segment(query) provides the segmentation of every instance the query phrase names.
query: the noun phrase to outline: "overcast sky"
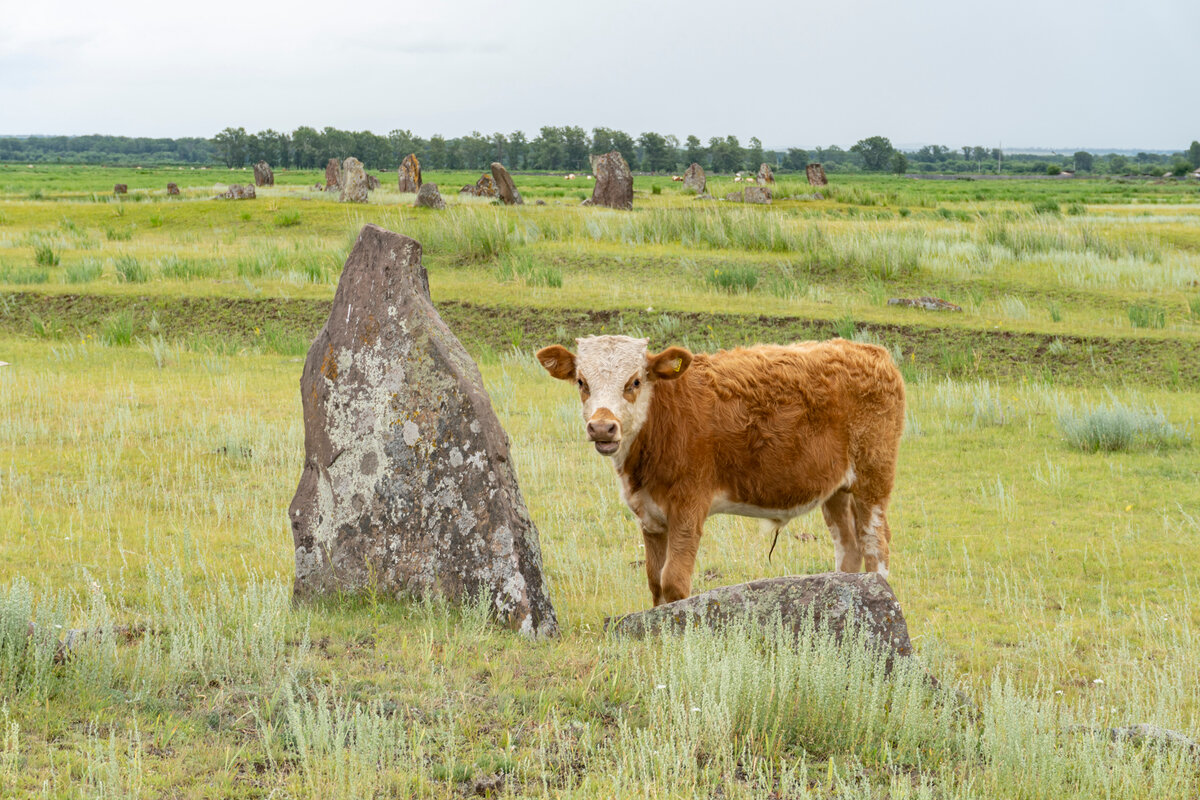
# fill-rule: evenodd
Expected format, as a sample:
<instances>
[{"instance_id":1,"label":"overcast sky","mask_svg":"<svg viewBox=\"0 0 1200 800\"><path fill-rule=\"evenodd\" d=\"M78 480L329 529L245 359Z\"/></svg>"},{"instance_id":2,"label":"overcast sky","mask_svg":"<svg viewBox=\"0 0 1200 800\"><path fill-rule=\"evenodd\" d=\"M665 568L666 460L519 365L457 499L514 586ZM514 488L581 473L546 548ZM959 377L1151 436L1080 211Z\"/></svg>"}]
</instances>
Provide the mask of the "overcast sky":
<instances>
[{"instance_id":1,"label":"overcast sky","mask_svg":"<svg viewBox=\"0 0 1200 800\"><path fill-rule=\"evenodd\" d=\"M0 0L0 134L114 134L156 136L210 136L226 126L289 131L301 125L375 131L407 128L420 135L524 130L532 137L541 125L603 126L684 136L757 136L769 147L849 144L878 133L898 145L930 143L1016 147L1183 149L1200 135L1200 0L1006 0L994 4L957 0L830 0L824 3L703 0L584 3L556 0L293 3L223 0L199 3Z\"/></svg>"}]
</instances>

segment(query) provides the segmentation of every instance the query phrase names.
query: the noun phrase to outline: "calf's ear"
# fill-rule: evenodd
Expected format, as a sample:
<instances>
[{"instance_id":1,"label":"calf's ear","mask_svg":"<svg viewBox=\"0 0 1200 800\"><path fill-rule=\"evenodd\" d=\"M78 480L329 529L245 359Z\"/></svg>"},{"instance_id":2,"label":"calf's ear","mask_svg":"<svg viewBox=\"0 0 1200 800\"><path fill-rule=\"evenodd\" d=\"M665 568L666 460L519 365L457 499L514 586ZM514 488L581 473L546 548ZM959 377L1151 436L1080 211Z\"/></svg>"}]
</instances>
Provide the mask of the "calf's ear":
<instances>
[{"instance_id":1,"label":"calf's ear","mask_svg":"<svg viewBox=\"0 0 1200 800\"><path fill-rule=\"evenodd\" d=\"M552 376L561 380L573 380L575 376L575 355L564 347L556 344L542 349L537 352L536 357L539 362Z\"/></svg>"},{"instance_id":2,"label":"calf's ear","mask_svg":"<svg viewBox=\"0 0 1200 800\"><path fill-rule=\"evenodd\" d=\"M647 354L647 367L649 372L654 378L668 380L677 378L686 371L693 359L692 353L683 347L674 346L668 348L657 354Z\"/></svg>"}]
</instances>

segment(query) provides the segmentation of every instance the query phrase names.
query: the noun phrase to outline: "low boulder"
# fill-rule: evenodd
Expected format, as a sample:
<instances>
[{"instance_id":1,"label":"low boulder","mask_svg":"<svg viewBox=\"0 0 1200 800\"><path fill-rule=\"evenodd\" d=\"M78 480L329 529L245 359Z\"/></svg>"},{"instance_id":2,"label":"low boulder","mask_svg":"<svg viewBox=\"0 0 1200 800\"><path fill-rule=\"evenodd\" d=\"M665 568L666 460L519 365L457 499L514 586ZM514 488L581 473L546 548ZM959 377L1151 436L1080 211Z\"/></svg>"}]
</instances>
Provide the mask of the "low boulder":
<instances>
[{"instance_id":1,"label":"low boulder","mask_svg":"<svg viewBox=\"0 0 1200 800\"><path fill-rule=\"evenodd\" d=\"M940 311L963 312L962 307L939 298L927 296L913 298L892 298L887 301L888 305L917 308L932 311Z\"/></svg>"},{"instance_id":2,"label":"low boulder","mask_svg":"<svg viewBox=\"0 0 1200 800\"><path fill-rule=\"evenodd\" d=\"M226 199L239 200L256 199L255 187L251 185L242 185L234 184L228 186L227 190L223 193L218 195L216 199Z\"/></svg>"},{"instance_id":3,"label":"low boulder","mask_svg":"<svg viewBox=\"0 0 1200 800\"><path fill-rule=\"evenodd\" d=\"M435 183L423 183L417 193L415 204L416 207L421 207L440 210L446 207L444 200L441 196Z\"/></svg>"},{"instance_id":4,"label":"low boulder","mask_svg":"<svg viewBox=\"0 0 1200 800\"><path fill-rule=\"evenodd\" d=\"M402 193L417 193L422 185L422 179L419 161L415 154L408 154L398 168L398 191Z\"/></svg>"},{"instance_id":5,"label":"low boulder","mask_svg":"<svg viewBox=\"0 0 1200 800\"><path fill-rule=\"evenodd\" d=\"M497 183L491 174L484 173L477 182L476 184L464 186L459 193L471 196L493 198L498 196Z\"/></svg>"},{"instance_id":6,"label":"low boulder","mask_svg":"<svg viewBox=\"0 0 1200 800\"><path fill-rule=\"evenodd\" d=\"M493 162L490 166L491 174L496 187L497 194L503 203L507 205L520 205L524 202L516 187L511 176L506 168L499 162Z\"/></svg>"},{"instance_id":7,"label":"low boulder","mask_svg":"<svg viewBox=\"0 0 1200 800\"><path fill-rule=\"evenodd\" d=\"M728 193L724 196L724 200L734 202L743 202L744 198L742 191L737 191Z\"/></svg>"},{"instance_id":8,"label":"low boulder","mask_svg":"<svg viewBox=\"0 0 1200 800\"><path fill-rule=\"evenodd\" d=\"M166 189L168 195L179 195L180 191L179 187L173 182L168 182Z\"/></svg>"},{"instance_id":9,"label":"low boulder","mask_svg":"<svg viewBox=\"0 0 1200 800\"><path fill-rule=\"evenodd\" d=\"M614 151L594 157L592 164L596 178L590 204L631 211L633 203L633 179L629 166L619 151Z\"/></svg>"},{"instance_id":10,"label":"low boulder","mask_svg":"<svg viewBox=\"0 0 1200 800\"><path fill-rule=\"evenodd\" d=\"M698 195L703 195L706 190L706 176L702 167L697 163L692 163L683 174L683 189L693 191Z\"/></svg>"},{"instance_id":11,"label":"low boulder","mask_svg":"<svg viewBox=\"0 0 1200 800\"><path fill-rule=\"evenodd\" d=\"M256 187L274 186L274 178L273 171L268 163L263 159L253 165L254 179Z\"/></svg>"},{"instance_id":12,"label":"low boulder","mask_svg":"<svg viewBox=\"0 0 1200 800\"><path fill-rule=\"evenodd\" d=\"M348 157L341 166L341 191L339 197L340 202L366 203L368 199L368 185L367 176L361 162L356 157Z\"/></svg>"},{"instance_id":13,"label":"low boulder","mask_svg":"<svg viewBox=\"0 0 1200 800\"><path fill-rule=\"evenodd\" d=\"M744 191L744 202L748 203L763 204L772 204L772 192L770 188L766 186L747 186Z\"/></svg>"},{"instance_id":14,"label":"low boulder","mask_svg":"<svg viewBox=\"0 0 1200 800\"><path fill-rule=\"evenodd\" d=\"M119 195L127 194L128 190L128 186L125 184L115 184L113 190L114 194Z\"/></svg>"},{"instance_id":15,"label":"low boulder","mask_svg":"<svg viewBox=\"0 0 1200 800\"><path fill-rule=\"evenodd\" d=\"M779 619L786 630L799 634L811 621L819 629L826 629L840 639L847 626L851 624L865 630L868 641L893 655L908 656L913 653L905 619L898 600L886 579L876 573L831 572L822 574L765 579L715 589L606 622L606 627L617 633L637 638L665 633L678 633L690 627L723 628L734 622L748 620L763 626L771 626Z\"/></svg>"}]
</instances>

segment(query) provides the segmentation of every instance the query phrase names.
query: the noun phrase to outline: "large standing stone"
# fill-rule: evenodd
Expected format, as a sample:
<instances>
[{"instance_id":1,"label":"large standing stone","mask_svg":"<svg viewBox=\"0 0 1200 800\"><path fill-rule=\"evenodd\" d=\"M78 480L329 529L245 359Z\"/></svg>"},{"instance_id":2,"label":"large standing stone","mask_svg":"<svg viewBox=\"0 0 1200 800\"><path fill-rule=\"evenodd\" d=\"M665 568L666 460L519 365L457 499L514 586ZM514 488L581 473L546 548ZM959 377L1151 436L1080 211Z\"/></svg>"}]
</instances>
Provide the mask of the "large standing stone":
<instances>
[{"instance_id":1,"label":"large standing stone","mask_svg":"<svg viewBox=\"0 0 1200 800\"><path fill-rule=\"evenodd\" d=\"M516 205L523 204L523 200L506 168L499 162L493 162L490 166L491 175L495 184L497 193L504 204L509 205Z\"/></svg>"},{"instance_id":2,"label":"large standing stone","mask_svg":"<svg viewBox=\"0 0 1200 800\"><path fill-rule=\"evenodd\" d=\"M476 184L464 186L459 193L473 196L494 198L498 195L497 184L490 174L484 172Z\"/></svg>"},{"instance_id":3,"label":"large standing stone","mask_svg":"<svg viewBox=\"0 0 1200 800\"><path fill-rule=\"evenodd\" d=\"M253 165L254 179L256 187L269 186L274 186L274 178L273 171L268 163L263 159Z\"/></svg>"},{"instance_id":4,"label":"large standing stone","mask_svg":"<svg viewBox=\"0 0 1200 800\"><path fill-rule=\"evenodd\" d=\"M774 184L775 182L772 171L767 163L762 163L760 166L756 175L756 182L760 185L767 185Z\"/></svg>"},{"instance_id":5,"label":"large standing stone","mask_svg":"<svg viewBox=\"0 0 1200 800\"><path fill-rule=\"evenodd\" d=\"M306 455L300 483L289 510L296 555L295 595L299 598L371 588L397 595L439 595L465 603L487 592L498 619L527 635L554 635L557 622L543 581L538 535L524 504L511 460L508 439L492 409L476 365L433 308L419 242L373 225L363 227L342 272L328 321L310 348L301 380Z\"/></svg>"},{"instance_id":6,"label":"large standing stone","mask_svg":"<svg viewBox=\"0 0 1200 800\"><path fill-rule=\"evenodd\" d=\"M423 183L417 194L414 206L435 209L444 209L446 205L438 190L437 184L432 183Z\"/></svg>"},{"instance_id":7,"label":"large standing stone","mask_svg":"<svg viewBox=\"0 0 1200 800\"><path fill-rule=\"evenodd\" d=\"M810 185L817 186L823 186L828 184L825 173L821 164L817 163L811 163L806 166L806 176Z\"/></svg>"},{"instance_id":8,"label":"large standing stone","mask_svg":"<svg viewBox=\"0 0 1200 800\"><path fill-rule=\"evenodd\" d=\"M593 169L596 179L591 199L591 204L619 209L632 209L633 199L633 185L632 174L627 163L619 151L615 150L594 158Z\"/></svg>"},{"instance_id":9,"label":"large standing stone","mask_svg":"<svg viewBox=\"0 0 1200 800\"><path fill-rule=\"evenodd\" d=\"M748 203L765 204L771 204L772 200L772 192L770 188L766 186L761 186L753 185L745 187L744 194L744 202Z\"/></svg>"},{"instance_id":10,"label":"large standing stone","mask_svg":"<svg viewBox=\"0 0 1200 800\"><path fill-rule=\"evenodd\" d=\"M398 169L398 191L402 193L415 193L419 191L422 181L419 161L414 154L410 154L403 159Z\"/></svg>"},{"instance_id":11,"label":"large standing stone","mask_svg":"<svg viewBox=\"0 0 1200 800\"><path fill-rule=\"evenodd\" d=\"M341 167L341 162L336 158L330 158L325 169L325 192L340 190L342 184Z\"/></svg>"},{"instance_id":12,"label":"large standing stone","mask_svg":"<svg viewBox=\"0 0 1200 800\"><path fill-rule=\"evenodd\" d=\"M176 183L170 181L166 186L167 194L173 196L180 195L180 190Z\"/></svg>"},{"instance_id":13,"label":"large standing stone","mask_svg":"<svg viewBox=\"0 0 1200 800\"><path fill-rule=\"evenodd\" d=\"M366 174L361 162L356 157L347 157L341 167L341 192L339 196L339 202L347 202L364 203L368 202L368 183Z\"/></svg>"},{"instance_id":14,"label":"large standing stone","mask_svg":"<svg viewBox=\"0 0 1200 800\"><path fill-rule=\"evenodd\" d=\"M215 199L228 199L237 200L256 199L255 187L249 184L245 185L233 184L228 186L227 191L219 195Z\"/></svg>"},{"instance_id":15,"label":"large standing stone","mask_svg":"<svg viewBox=\"0 0 1200 800\"><path fill-rule=\"evenodd\" d=\"M894 592L886 580L876 573L832 573L765 579L716 589L620 618L613 626L616 632L637 637L666 632L678 632L695 625L719 628L737 620L748 619L767 627L779 618L786 629L799 633L806 625L810 615L818 628L825 627L839 639L849 622L866 629L868 639L901 656L912 655L912 647L903 613Z\"/></svg>"},{"instance_id":16,"label":"large standing stone","mask_svg":"<svg viewBox=\"0 0 1200 800\"><path fill-rule=\"evenodd\" d=\"M697 194L704 194L706 190L706 176L702 167L697 163L692 163L687 169L683 176L683 186L685 190L690 190Z\"/></svg>"}]
</instances>

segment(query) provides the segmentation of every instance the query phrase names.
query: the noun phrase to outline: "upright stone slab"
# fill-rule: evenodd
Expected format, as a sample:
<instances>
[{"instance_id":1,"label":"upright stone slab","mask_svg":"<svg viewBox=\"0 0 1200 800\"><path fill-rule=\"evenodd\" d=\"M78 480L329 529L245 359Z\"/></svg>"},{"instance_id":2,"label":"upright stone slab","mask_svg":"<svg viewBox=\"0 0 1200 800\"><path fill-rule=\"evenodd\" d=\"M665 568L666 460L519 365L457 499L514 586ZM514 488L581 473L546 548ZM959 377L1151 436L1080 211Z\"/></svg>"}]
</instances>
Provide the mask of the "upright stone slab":
<instances>
[{"instance_id":1,"label":"upright stone slab","mask_svg":"<svg viewBox=\"0 0 1200 800\"><path fill-rule=\"evenodd\" d=\"M367 191L372 191L380 188L381 182L378 177L368 172L366 175Z\"/></svg>"},{"instance_id":2,"label":"upright stone slab","mask_svg":"<svg viewBox=\"0 0 1200 800\"><path fill-rule=\"evenodd\" d=\"M424 183L418 191L414 205L417 207L423 207L433 209L445 209L446 205L435 183Z\"/></svg>"},{"instance_id":3,"label":"upright stone slab","mask_svg":"<svg viewBox=\"0 0 1200 800\"><path fill-rule=\"evenodd\" d=\"M179 188L176 183L172 182L168 182L166 190L168 195L174 196L180 194Z\"/></svg>"},{"instance_id":4,"label":"upright stone slab","mask_svg":"<svg viewBox=\"0 0 1200 800\"><path fill-rule=\"evenodd\" d=\"M806 166L806 176L810 185L817 186L826 186L828 183L825 173L821 164L817 163L811 163Z\"/></svg>"},{"instance_id":5,"label":"upright stone slab","mask_svg":"<svg viewBox=\"0 0 1200 800\"><path fill-rule=\"evenodd\" d=\"M494 162L489 166L496 188L496 192L505 205L516 205L523 204L523 200L515 186L514 182L506 168L499 162Z\"/></svg>"},{"instance_id":6,"label":"upright stone slab","mask_svg":"<svg viewBox=\"0 0 1200 800\"><path fill-rule=\"evenodd\" d=\"M398 169L398 191L402 193L417 193L422 185L422 179L419 161L414 154L410 154L403 159Z\"/></svg>"},{"instance_id":7,"label":"upright stone slab","mask_svg":"<svg viewBox=\"0 0 1200 800\"><path fill-rule=\"evenodd\" d=\"M256 187L270 186L274 186L274 178L273 171L268 163L263 159L253 165L254 178Z\"/></svg>"},{"instance_id":8,"label":"upright stone slab","mask_svg":"<svg viewBox=\"0 0 1200 800\"><path fill-rule=\"evenodd\" d=\"M557 622L543 580L538 535L526 509L511 462L508 439L494 413L475 364L432 307L419 242L373 225L364 226L342 272L329 318L310 349L301 380L306 456L300 483L289 510L296 555L295 595L299 598L371 587L396 595L442 595L454 601L468 601L486 591L498 618L514 630L536 636L557 634Z\"/></svg>"},{"instance_id":9,"label":"upright stone slab","mask_svg":"<svg viewBox=\"0 0 1200 800\"><path fill-rule=\"evenodd\" d=\"M113 190L114 194L127 194L128 190L127 184L115 184Z\"/></svg>"},{"instance_id":10,"label":"upright stone slab","mask_svg":"<svg viewBox=\"0 0 1200 800\"><path fill-rule=\"evenodd\" d=\"M632 174L627 163L619 151L614 150L593 159L593 169L596 179L590 204L620 209L632 210L633 186Z\"/></svg>"},{"instance_id":11,"label":"upright stone slab","mask_svg":"<svg viewBox=\"0 0 1200 800\"><path fill-rule=\"evenodd\" d=\"M336 158L329 158L325 171L325 192L340 190L342 181L341 170L341 162Z\"/></svg>"},{"instance_id":12,"label":"upright stone slab","mask_svg":"<svg viewBox=\"0 0 1200 800\"><path fill-rule=\"evenodd\" d=\"M770 185L775 183L772 171L767 163L763 162L760 166L756 175L756 182L760 185Z\"/></svg>"},{"instance_id":13,"label":"upright stone slab","mask_svg":"<svg viewBox=\"0 0 1200 800\"><path fill-rule=\"evenodd\" d=\"M356 157L347 157L341 167L341 191L339 197L339 202L347 202L364 203L368 202L368 185L367 176L361 162Z\"/></svg>"},{"instance_id":14,"label":"upright stone slab","mask_svg":"<svg viewBox=\"0 0 1200 800\"><path fill-rule=\"evenodd\" d=\"M702 167L697 163L692 163L687 169L683 176L683 185L685 190L690 190L698 194L704 194L706 189L706 176Z\"/></svg>"}]
</instances>

